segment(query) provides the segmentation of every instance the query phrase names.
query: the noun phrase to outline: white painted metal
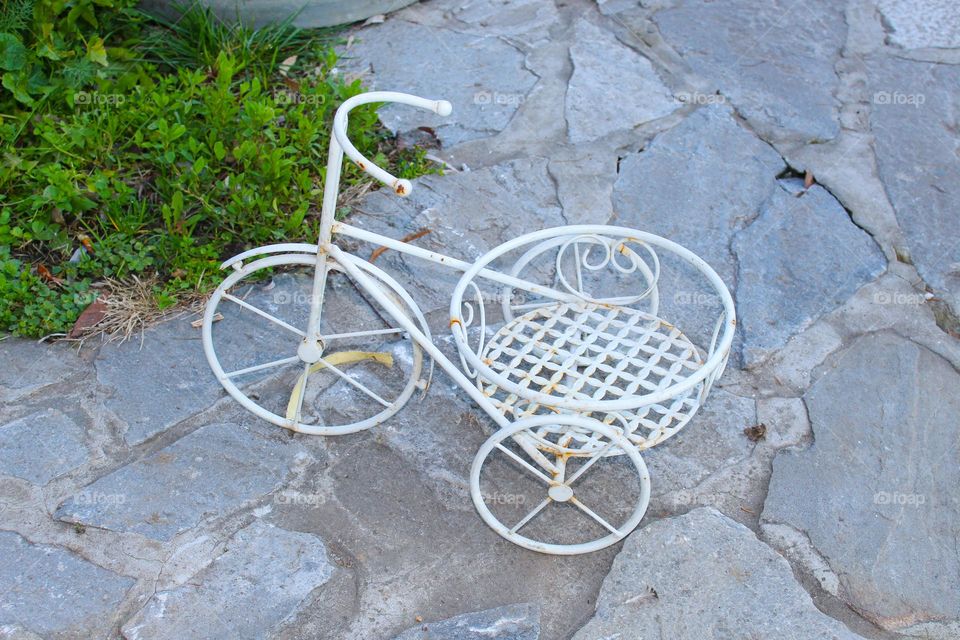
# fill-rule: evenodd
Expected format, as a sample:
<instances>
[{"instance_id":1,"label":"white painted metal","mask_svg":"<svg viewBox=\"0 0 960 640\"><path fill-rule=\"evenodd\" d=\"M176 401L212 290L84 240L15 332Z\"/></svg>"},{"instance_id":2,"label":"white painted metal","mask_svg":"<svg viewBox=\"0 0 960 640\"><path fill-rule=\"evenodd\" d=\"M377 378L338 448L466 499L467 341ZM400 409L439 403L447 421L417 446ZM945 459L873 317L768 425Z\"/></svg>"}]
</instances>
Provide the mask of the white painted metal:
<instances>
[{"instance_id":1,"label":"white painted metal","mask_svg":"<svg viewBox=\"0 0 960 640\"><path fill-rule=\"evenodd\" d=\"M712 384L724 369L733 339L736 318L732 298L720 278L703 260L678 244L652 234L617 226L579 225L537 231L506 242L472 263L334 221L344 155L402 197L410 194L412 184L383 170L361 154L347 137L348 113L355 106L373 102L397 102L449 115L450 103L393 92L370 92L345 100L335 115L329 150L318 243L282 243L246 251L222 263L234 270L212 296L205 311L202 328L204 352L219 381L242 406L274 424L305 433L332 435L367 429L394 415L426 380L420 380L424 350L489 416L499 429L481 446L471 469L471 496L481 518L503 537L526 548L545 553L566 555L595 551L621 540L642 520L649 498L649 475L639 452L678 431L704 402ZM301 378L304 390L312 367L322 366L367 396L378 413L365 420L338 426L302 424L303 391L293 394L288 410L294 419L271 412L242 391L233 381L241 375L303 363ZM434 345L424 317L408 293L384 271L332 244L334 233L367 242L463 272L450 301L450 327L460 355L462 371ZM724 307L704 354L676 328L659 317L661 264L656 248L675 254L698 270L712 286ZM215 311L225 299L302 338L295 354L226 373L219 362L213 339ZM415 368L397 399L384 398L338 367L328 350L341 341L362 338L374 340L402 334L410 340ZM292 265L314 266L309 319L302 330L228 293L232 286L259 270ZM485 462L497 451L545 483L544 498L523 519L507 527L485 505L480 484ZM611 456L627 456L639 476L639 489L629 517L617 527L579 499L573 482ZM329 271L342 270L396 325L383 329L361 329L323 335L319 330ZM524 536L519 531L558 503L571 504L609 533L577 543L553 543ZM605 270L637 278L638 291L623 296L588 291L587 275ZM505 324L490 336L487 332L485 302L479 281L500 286ZM521 277L533 260L555 250L555 280L547 286ZM515 251L523 252L506 273L493 267L492 262ZM587 460L572 475L565 477L570 458ZM518 290L534 298L519 305L509 302ZM469 346L469 331L478 333L476 347ZM508 441L519 446L519 452L503 445Z\"/></svg>"},{"instance_id":2,"label":"white painted metal","mask_svg":"<svg viewBox=\"0 0 960 640\"><path fill-rule=\"evenodd\" d=\"M542 413L555 414L558 399L576 407L577 412L620 427L640 451L657 444L681 429L701 406L698 387L681 392L665 401L645 404L618 411L589 411L581 407L602 405L607 399L640 398L645 391L666 389L702 368L703 362L694 344L676 328L647 313L627 307L603 306L592 303L558 303L533 310L504 325L488 340L480 356L483 363L512 383L507 389L480 375L476 379L479 387L503 413L518 419ZM554 399L550 404L531 399L537 389L542 390L536 397L546 396ZM578 437L578 448L599 448L603 443L585 443Z\"/></svg>"},{"instance_id":3,"label":"white painted metal","mask_svg":"<svg viewBox=\"0 0 960 640\"><path fill-rule=\"evenodd\" d=\"M511 542L531 550L554 555L575 555L599 550L614 544L624 538L640 523L647 508L650 492L650 480L647 468L638 450L615 429L579 415L568 414L555 416L536 416L517 421L491 435L480 448L473 461L470 476L471 498L480 516L494 531ZM595 510L578 499L574 482L598 461L602 459L603 455L588 455L588 462L568 478L564 477L565 465L559 463L557 474L547 475L503 446L505 440L522 438L530 432L544 427L592 434L594 440L606 439L609 446L622 450L633 465L639 478L639 487L630 515L618 527L603 519ZM484 465L495 451L505 455L544 485L544 498L523 518L515 523L505 524L496 517L487 504L481 485L481 477ZM537 540L524 535L519 531L555 503L569 501L582 511L589 518L602 524L610 533L601 537L575 543L551 543ZM632 498L621 493L616 499ZM565 454L561 453L557 459L565 460Z\"/></svg>"},{"instance_id":4,"label":"white painted metal","mask_svg":"<svg viewBox=\"0 0 960 640\"><path fill-rule=\"evenodd\" d=\"M541 404L576 411L622 411L666 401L699 385L727 361L736 326L734 302L722 280L706 262L682 246L659 236L623 227L596 225L571 225L536 231L501 244L477 260L463 275L454 290L450 306L451 328L455 341L472 368L478 370L487 379L504 388ZM620 244L636 241L663 248L685 260L699 271L713 287L724 308L723 333L706 361L699 369L668 387L640 395L611 400L571 400L545 393L521 389L504 375L493 370L468 344L467 327L463 320L462 305L465 291L474 278L496 258L529 244L539 242L559 235L603 235L617 237Z\"/></svg>"},{"instance_id":5,"label":"white painted metal","mask_svg":"<svg viewBox=\"0 0 960 640\"><path fill-rule=\"evenodd\" d=\"M411 341L411 365L408 379L398 396L385 407L377 406L377 411L367 419L341 425L325 424L306 424L277 413L263 406L238 385L235 379L247 373L304 362L298 352L288 357L230 372L224 370L218 357L214 336L217 330L215 318L222 300L231 300L226 292L245 279L264 269L294 266L314 266L317 255L299 254L278 254L259 259L233 271L214 292L206 306L202 322L202 342L206 358L218 380L228 393L245 408L263 419L292 431L314 435L342 435L366 429L384 421L401 409L419 386L426 386L421 377L423 370L423 352L419 343ZM429 330L424 317L413 301L400 285L382 270L354 256L349 256L351 261L362 264L361 268L370 274L369 287L386 298L388 290L403 303L407 311L423 328L423 336L429 340ZM283 328L288 324L274 317L271 321ZM254 313L259 316L270 316L258 308ZM302 331L289 326L290 331L302 336ZM346 334L333 334L332 339L342 338ZM244 303L246 309L250 310L251 305ZM301 402L305 393L300 393ZM321 337L321 343L327 338ZM400 309L391 301L395 308Z\"/></svg>"}]
</instances>

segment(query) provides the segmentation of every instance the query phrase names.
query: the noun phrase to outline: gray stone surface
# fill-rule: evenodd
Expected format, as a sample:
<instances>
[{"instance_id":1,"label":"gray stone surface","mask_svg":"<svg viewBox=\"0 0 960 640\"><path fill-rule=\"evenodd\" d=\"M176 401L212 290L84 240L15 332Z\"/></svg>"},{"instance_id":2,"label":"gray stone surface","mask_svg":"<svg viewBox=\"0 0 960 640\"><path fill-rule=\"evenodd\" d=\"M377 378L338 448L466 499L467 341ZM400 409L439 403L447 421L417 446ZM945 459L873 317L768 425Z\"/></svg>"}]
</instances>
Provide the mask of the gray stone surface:
<instances>
[{"instance_id":1,"label":"gray stone surface","mask_svg":"<svg viewBox=\"0 0 960 640\"><path fill-rule=\"evenodd\" d=\"M535 604L519 604L459 615L442 621L422 623L410 628L397 636L394 640L483 640L487 639L514 640L537 640L540 636L540 610Z\"/></svg>"},{"instance_id":2,"label":"gray stone surface","mask_svg":"<svg viewBox=\"0 0 960 640\"><path fill-rule=\"evenodd\" d=\"M836 104L833 94L837 81L833 65L845 38L843 5L831 0L816 0L804 3L803 11L797 11L788 0L761 2L747 0L719 3L706 3L701 0L682 0L673 7L659 12L653 17L664 38L696 73L712 81L740 112L763 129L779 136L797 134L807 139L825 140L837 136Z\"/></svg>"},{"instance_id":3,"label":"gray stone surface","mask_svg":"<svg viewBox=\"0 0 960 640\"><path fill-rule=\"evenodd\" d=\"M437 28L408 23L398 19L391 19L381 25L357 32L354 44L345 50L343 64L350 71L370 71L363 79L369 89L394 90L401 88L407 92L435 99L447 99L455 105L453 114L445 118L412 107L393 105L378 112L385 125L395 131L404 131L423 126L434 128L445 147L500 132L524 101L537 78L524 68L524 54L503 40L495 37L460 33L444 28Z\"/></svg>"},{"instance_id":4,"label":"gray stone surface","mask_svg":"<svg viewBox=\"0 0 960 640\"><path fill-rule=\"evenodd\" d=\"M952 305L955 312L960 311L960 245L957 234L957 211L960 200L960 160L956 135L957 117L957 88L960 84L960 67L875 57L867 61L868 79L872 101L870 114L880 176L907 240L910 256L924 280Z\"/></svg>"},{"instance_id":5,"label":"gray stone surface","mask_svg":"<svg viewBox=\"0 0 960 640\"><path fill-rule=\"evenodd\" d=\"M57 510L56 517L62 520L87 524L118 531L133 531L158 540L167 540L207 519L225 515L250 500L272 491L297 467L306 463L309 457L298 444L278 430L268 431L222 422L205 426L167 447L104 476L64 502Z\"/></svg>"},{"instance_id":6,"label":"gray stone surface","mask_svg":"<svg viewBox=\"0 0 960 640\"><path fill-rule=\"evenodd\" d=\"M816 318L840 305L859 288L879 276L885 270L886 262L880 249L872 238L853 224L839 203L822 187L815 185L801 195L802 180L782 181L755 221L735 237L732 246L737 259L737 306L743 339L743 360L746 365L754 364L785 344L787 339L804 329Z\"/></svg>"},{"instance_id":7,"label":"gray stone surface","mask_svg":"<svg viewBox=\"0 0 960 640\"><path fill-rule=\"evenodd\" d=\"M123 636L128 640L177 639L192 637L233 639L243 638L252 640L266 638L296 611L310 594L329 580L334 570L327 557L326 548L320 539L310 534L286 531L258 520L233 536L228 543L228 548L208 566L180 587L156 593L141 611L122 627Z\"/></svg>"},{"instance_id":8,"label":"gray stone surface","mask_svg":"<svg viewBox=\"0 0 960 640\"><path fill-rule=\"evenodd\" d=\"M570 142L575 143L588 142L619 130L628 130L643 123L668 115L681 105L661 81L649 60L619 42L611 32L601 29L582 18L575 25L575 44L570 47L570 56L574 69L567 88L565 112Z\"/></svg>"},{"instance_id":9,"label":"gray stone surface","mask_svg":"<svg viewBox=\"0 0 960 640\"><path fill-rule=\"evenodd\" d=\"M574 636L574 640L595 640L599 638L669 638L676 640L711 638L759 638L856 640L860 637L819 611L794 577L787 562L762 542L748 529L710 508L701 508L684 515L651 523L631 535L616 559L601 589L594 617Z\"/></svg>"},{"instance_id":10,"label":"gray stone surface","mask_svg":"<svg viewBox=\"0 0 960 640\"><path fill-rule=\"evenodd\" d=\"M11 402L15 399L32 393L44 387L60 382L85 369L85 364L76 351L67 345L41 344L31 340L13 339L0 340L0 361L6 364L0 368L0 401Z\"/></svg>"},{"instance_id":11,"label":"gray stone surface","mask_svg":"<svg viewBox=\"0 0 960 640\"><path fill-rule=\"evenodd\" d=\"M118 605L134 582L132 578L120 576L100 568L61 548L32 544L14 532L2 531L0 535L0 603L0 628L9 628L14 638L32 633L49 640L71 640L77 638L100 638L108 636L115 621Z\"/></svg>"},{"instance_id":12,"label":"gray stone surface","mask_svg":"<svg viewBox=\"0 0 960 640\"><path fill-rule=\"evenodd\" d=\"M644 453L644 457L652 477L656 478L657 494L652 500L655 508L659 498L673 492L693 489L714 472L748 457L753 447L743 434L743 429L757 423L756 406L753 400L737 396L718 388L712 393L703 409L679 432L671 437L669 446L658 446Z\"/></svg>"},{"instance_id":13,"label":"gray stone surface","mask_svg":"<svg viewBox=\"0 0 960 640\"><path fill-rule=\"evenodd\" d=\"M430 0L347 33L337 71L372 86L452 99L456 111L447 121L407 107L384 109L381 117L408 142L417 126L437 127L448 175L420 178L410 199L373 191L353 207L350 223L397 238L426 229L413 243L470 260L518 234L561 224L606 223L637 227L680 242L712 264L737 297L740 325L730 364L703 409L683 432L644 455L652 474L651 502L641 528L620 545L577 557L543 556L509 544L478 520L469 497L469 465L493 424L442 372L395 417L366 432L335 438L299 437L249 416L223 395L202 357L198 332L182 317L123 344L43 345L11 338L0 344L0 524L0 547L22 539L12 562L0 548L0 601L26 604L0 609L0 638L98 637L269 637L273 640L345 640L446 634L543 638L855 638L958 638L957 409L960 335L943 302L957 304L957 98L959 53L951 4L930 0L878 1L638 0ZM290 355L297 337L227 304L214 332L232 341L217 348L228 371ZM707 346L719 304L693 272L662 256L661 315ZM442 352L455 357L446 322L450 291L460 276L389 251L375 259L420 301ZM284 270L240 293L248 301L296 325L303 324L310 275ZM323 330L382 327L341 273L331 277ZM620 459L583 482L598 505L636 479ZM289 395L292 370L241 379L247 390L279 410ZM52 444L20 425L54 408L66 414ZM338 417L368 409L334 384L332 410ZM802 196L786 164L800 175L810 169L817 184ZM498 514L521 517L529 507L497 501ZM346 249L370 258L372 247L343 238ZM21 568L41 559L39 582Z\"/></svg>"},{"instance_id":14,"label":"gray stone surface","mask_svg":"<svg viewBox=\"0 0 960 640\"><path fill-rule=\"evenodd\" d=\"M564 221L554 185L548 173L546 160L539 158L519 159L472 171L443 176L428 176L415 181L410 197L402 199L383 191L368 197L350 221L357 226L396 238L424 229L431 233L413 242L418 246L456 256L468 261L474 260L499 244L523 234L548 227L562 225ZM448 309L452 291L461 273L420 259L389 252L377 261L411 291L424 313L439 309Z\"/></svg>"},{"instance_id":15,"label":"gray stone surface","mask_svg":"<svg viewBox=\"0 0 960 640\"><path fill-rule=\"evenodd\" d=\"M714 105L700 109L675 128L657 137L646 149L623 160L613 196L616 223L651 231L677 242L705 258L734 293L742 329L734 346L745 365L754 365L823 314L839 305L859 288L882 273L886 263L876 242L852 223L840 203L817 184L801 195L802 183L796 179L776 179L785 166L774 150L737 125L726 106ZM681 273L678 260L664 261L661 290L674 292L664 298L661 314L695 337L697 327L712 327L717 307L706 280Z\"/></svg>"},{"instance_id":16,"label":"gray stone surface","mask_svg":"<svg viewBox=\"0 0 960 640\"><path fill-rule=\"evenodd\" d=\"M0 474L16 476L41 485L83 463L87 457L87 450L84 440L84 432L81 426L68 416L54 408L35 413L0 427Z\"/></svg>"},{"instance_id":17,"label":"gray stone surface","mask_svg":"<svg viewBox=\"0 0 960 640\"><path fill-rule=\"evenodd\" d=\"M805 395L815 440L807 450L781 453L774 461L774 471L761 522L787 526L804 534L839 579L840 596L856 610L885 628L909 632L921 624L937 638L955 637L960 618L960 556L956 545L960 530L960 509L956 489L960 480L960 437L956 428L960 418L960 375L942 359L927 350L892 334L881 333L860 338Z\"/></svg>"},{"instance_id":18,"label":"gray stone surface","mask_svg":"<svg viewBox=\"0 0 960 640\"><path fill-rule=\"evenodd\" d=\"M878 6L882 14L888 33L888 41L895 45L908 49L927 48L960 48L960 13L955 2L951 0L878 0Z\"/></svg>"},{"instance_id":19,"label":"gray stone surface","mask_svg":"<svg viewBox=\"0 0 960 640\"><path fill-rule=\"evenodd\" d=\"M704 258L714 269L732 292L736 290L736 263L731 247L733 236L753 220L776 187L775 177L785 168L782 159L773 149L737 124L729 107L722 105L712 105L698 110L676 127L658 136L644 149L621 160L613 194L614 216L611 223L644 230L673 240ZM710 334L722 307L707 280L694 272L681 260L661 250L661 316L678 326L697 343L709 344ZM740 351L738 341L735 345L735 356Z\"/></svg>"},{"instance_id":20,"label":"gray stone surface","mask_svg":"<svg viewBox=\"0 0 960 640\"><path fill-rule=\"evenodd\" d=\"M756 215L775 188L775 177L785 169L784 161L774 149L754 136L736 122L730 108L723 105L712 105L697 110L676 127L658 137L644 149L621 160L613 197L615 216L612 223L650 231L679 243L704 258L729 285L735 283L735 268L729 242L735 232L748 224Z\"/></svg>"},{"instance_id":21,"label":"gray stone surface","mask_svg":"<svg viewBox=\"0 0 960 640\"><path fill-rule=\"evenodd\" d=\"M190 319L179 318L145 331L142 340L130 340L123 343L108 343L102 347L96 361L97 380L109 391L104 405L127 424L126 439L129 445L135 445L213 404L223 393L222 388L211 373L203 354L199 330L190 326Z\"/></svg>"},{"instance_id":22,"label":"gray stone surface","mask_svg":"<svg viewBox=\"0 0 960 640\"><path fill-rule=\"evenodd\" d=\"M549 36L549 28L557 23L558 13L556 4L533 0L513 0L507 3L497 0L475 0L467 3L457 0L432 0L431 4L418 3L398 14L397 18L424 25L451 29L457 31L486 36L503 36L530 43Z\"/></svg>"}]
</instances>

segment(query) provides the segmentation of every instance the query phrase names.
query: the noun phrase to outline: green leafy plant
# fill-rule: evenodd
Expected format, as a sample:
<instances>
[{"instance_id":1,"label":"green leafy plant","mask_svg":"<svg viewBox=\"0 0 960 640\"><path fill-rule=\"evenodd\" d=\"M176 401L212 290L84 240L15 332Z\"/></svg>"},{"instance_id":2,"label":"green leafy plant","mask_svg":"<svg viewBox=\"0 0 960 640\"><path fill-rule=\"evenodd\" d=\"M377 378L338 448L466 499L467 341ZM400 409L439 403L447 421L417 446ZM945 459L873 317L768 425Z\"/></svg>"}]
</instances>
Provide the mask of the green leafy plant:
<instances>
[{"instance_id":1,"label":"green leafy plant","mask_svg":"<svg viewBox=\"0 0 960 640\"><path fill-rule=\"evenodd\" d=\"M31 114L44 109L47 102L65 98L72 92L112 75L110 56L124 61L130 53L121 46L111 46L108 53L108 40L115 39L118 24L132 26L124 11L136 4L135 0L11 0L0 9L0 64L2 92L16 101L20 107L32 109Z\"/></svg>"},{"instance_id":2,"label":"green leafy plant","mask_svg":"<svg viewBox=\"0 0 960 640\"><path fill-rule=\"evenodd\" d=\"M235 251L268 242L316 239L332 113L342 101L362 91L361 84L330 72L336 63L327 32L312 35L283 23L266 31L226 26L205 11L184 18L188 23L153 22L120 6L120 0L97 0L96 6L79 0L56 15L69 15L76 7L87 7L74 17L79 29L92 25L83 15L95 15L97 25L113 24L131 53L114 59L112 47L105 47L112 68L59 100L49 99L55 93L26 94L36 102L29 107L13 93L0 94L0 138L4 143L0 171L0 331L35 336L68 331L94 291L106 291L133 276L152 283L157 310L217 284L218 262ZM378 121L374 104L353 113L349 133L361 152L378 162L401 168L401 176L409 178L435 171L421 150L399 150ZM42 59L43 40L21 35L40 30L55 0L34 0L31 23L23 27L22 8L4 13L26 54L12 40L0 38L0 64ZM346 164L342 180L345 190L369 180L356 166ZM300 50L311 52L281 70L278 64ZM84 34L87 43L108 40L107 36ZM46 116L35 117L41 96ZM158 53L158 38L166 42L165 54Z\"/></svg>"}]
</instances>

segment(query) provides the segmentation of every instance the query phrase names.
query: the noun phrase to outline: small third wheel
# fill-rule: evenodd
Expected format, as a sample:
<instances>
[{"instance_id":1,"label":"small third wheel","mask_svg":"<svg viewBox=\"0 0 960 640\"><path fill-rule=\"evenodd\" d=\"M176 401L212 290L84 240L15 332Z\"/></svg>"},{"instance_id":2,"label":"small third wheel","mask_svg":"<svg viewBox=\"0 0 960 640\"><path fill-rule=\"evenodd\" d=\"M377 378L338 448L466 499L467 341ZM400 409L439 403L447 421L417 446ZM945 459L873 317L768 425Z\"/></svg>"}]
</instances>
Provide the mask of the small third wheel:
<instances>
[{"instance_id":1,"label":"small third wheel","mask_svg":"<svg viewBox=\"0 0 960 640\"><path fill-rule=\"evenodd\" d=\"M495 432L480 448L471 468L471 496L481 518L495 531L509 541L531 550L558 555L571 555L599 550L622 540L639 524L647 508L650 491L649 473L639 451L619 430L583 416L559 414L525 418ZM590 442L589 448L578 452L578 443Z\"/></svg>"}]
</instances>

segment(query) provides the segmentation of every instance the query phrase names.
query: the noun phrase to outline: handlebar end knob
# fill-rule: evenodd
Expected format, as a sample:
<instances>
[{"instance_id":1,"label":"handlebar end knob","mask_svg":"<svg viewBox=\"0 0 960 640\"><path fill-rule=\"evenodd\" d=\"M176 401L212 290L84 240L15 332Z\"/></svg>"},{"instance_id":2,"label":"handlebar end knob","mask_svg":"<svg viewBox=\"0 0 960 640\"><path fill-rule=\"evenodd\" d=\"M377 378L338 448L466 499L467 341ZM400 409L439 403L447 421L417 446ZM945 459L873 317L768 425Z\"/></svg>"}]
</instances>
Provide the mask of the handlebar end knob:
<instances>
[{"instance_id":1,"label":"handlebar end knob","mask_svg":"<svg viewBox=\"0 0 960 640\"><path fill-rule=\"evenodd\" d=\"M439 100L436 104L435 110L438 115L445 117L451 114L453 109L452 105L449 101L443 100Z\"/></svg>"},{"instance_id":2,"label":"handlebar end knob","mask_svg":"<svg viewBox=\"0 0 960 640\"><path fill-rule=\"evenodd\" d=\"M409 195L412 190L412 184L409 180L403 179L399 179L394 182L393 188L395 192L398 196L405 197Z\"/></svg>"}]
</instances>

